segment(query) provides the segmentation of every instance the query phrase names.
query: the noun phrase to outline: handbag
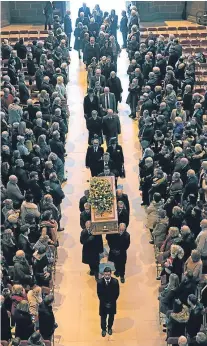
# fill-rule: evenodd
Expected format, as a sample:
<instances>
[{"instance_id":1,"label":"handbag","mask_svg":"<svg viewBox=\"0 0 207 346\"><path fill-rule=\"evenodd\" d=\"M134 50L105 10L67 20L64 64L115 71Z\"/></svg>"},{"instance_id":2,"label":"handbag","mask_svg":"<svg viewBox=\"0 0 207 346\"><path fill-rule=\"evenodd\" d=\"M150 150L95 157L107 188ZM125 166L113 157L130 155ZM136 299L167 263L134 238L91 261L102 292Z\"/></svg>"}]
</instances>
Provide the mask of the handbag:
<instances>
[{"instance_id":1,"label":"handbag","mask_svg":"<svg viewBox=\"0 0 207 346\"><path fill-rule=\"evenodd\" d=\"M126 176L124 165L123 163L122 165L120 178L125 178Z\"/></svg>"}]
</instances>

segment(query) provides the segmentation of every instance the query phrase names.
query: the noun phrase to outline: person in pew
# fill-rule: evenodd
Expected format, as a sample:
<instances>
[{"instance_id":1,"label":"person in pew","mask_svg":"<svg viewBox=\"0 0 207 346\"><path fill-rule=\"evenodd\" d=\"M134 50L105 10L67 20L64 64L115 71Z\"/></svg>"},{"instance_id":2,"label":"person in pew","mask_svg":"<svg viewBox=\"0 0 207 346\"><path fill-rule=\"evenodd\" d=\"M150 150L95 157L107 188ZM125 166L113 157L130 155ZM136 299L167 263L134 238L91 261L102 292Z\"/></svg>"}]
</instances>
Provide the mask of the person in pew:
<instances>
[{"instance_id":1,"label":"person in pew","mask_svg":"<svg viewBox=\"0 0 207 346\"><path fill-rule=\"evenodd\" d=\"M35 331L30 337L28 340L28 346L45 346L44 340L43 339L39 331Z\"/></svg>"},{"instance_id":2,"label":"person in pew","mask_svg":"<svg viewBox=\"0 0 207 346\"><path fill-rule=\"evenodd\" d=\"M46 255L46 248L45 246L41 246L37 251L35 251L33 255L34 259L33 270L34 268L34 275L37 285L49 287L49 282L51 278L49 267L48 268L49 263L48 259Z\"/></svg>"},{"instance_id":3,"label":"person in pew","mask_svg":"<svg viewBox=\"0 0 207 346\"><path fill-rule=\"evenodd\" d=\"M31 285L33 282L33 278L31 269L25 255L24 251L20 250L19 249L16 253L16 254L13 259L14 265L14 283L23 285Z\"/></svg>"},{"instance_id":4,"label":"person in pew","mask_svg":"<svg viewBox=\"0 0 207 346\"><path fill-rule=\"evenodd\" d=\"M30 98L30 94L28 89L25 83L25 78L23 74L19 74L19 84L18 82L19 88L19 94L20 100L22 104L26 104L28 99Z\"/></svg>"},{"instance_id":5,"label":"person in pew","mask_svg":"<svg viewBox=\"0 0 207 346\"><path fill-rule=\"evenodd\" d=\"M52 308L52 304L54 301L54 296L51 294L49 294L43 299L42 303L40 303L38 311L39 319L39 329L42 336L44 340L51 340L52 336L53 335L55 330L58 326L55 320L54 314Z\"/></svg>"},{"instance_id":6,"label":"person in pew","mask_svg":"<svg viewBox=\"0 0 207 346\"><path fill-rule=\"evenodd\" d=\"M25 256L29 264L31 264L32 260L33 253L34 251L32 247L32 245L29 240L28 236L30 232L29 224L25 224L20 227L20 234L18 238L18 246L19 250L23 250L25 254Z\"/></svg>"},{"instance_id":7,"label":"person in pew","mask_svg":"<svg viewBox=\"0 0 207 346\"><path fill-rule=\"evenodd\" d=\"M24 44L24 39L22 38L20 38L18 42L14 45L14 50L18 51L17 52L17 56L22 60L22 59L26 59L27 53L27 48Z\"/></svg>"}]
</instances>

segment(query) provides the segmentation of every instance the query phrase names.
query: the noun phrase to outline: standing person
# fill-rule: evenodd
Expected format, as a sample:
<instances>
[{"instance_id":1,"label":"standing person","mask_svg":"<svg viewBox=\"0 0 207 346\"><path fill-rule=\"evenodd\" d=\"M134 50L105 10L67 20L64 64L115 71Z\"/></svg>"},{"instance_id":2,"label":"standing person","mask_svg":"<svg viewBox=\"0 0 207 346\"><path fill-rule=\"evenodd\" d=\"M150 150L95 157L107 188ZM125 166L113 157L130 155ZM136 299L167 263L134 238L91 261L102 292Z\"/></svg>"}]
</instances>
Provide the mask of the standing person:
<instances>
[{"instance_id":1,"label":"standing person","mask_svg":"<svg viewBox=\"0 0 207 346\"><path fill-rule=\"evenodd\" d=\"M117 78L116 72L112 71L110 74L110 78L107 81L107 85L109 88L110 92L114 94L115 95L116 103L116 111L117 113L118 102L120 102L122 101L122 97L121 95L123 91L120 78L118 76Z\"/></svg>"},{"instance_id":2,"label":"standing person","mask_svg":"<svg viewBox=\"0 0 207 346\"><path fill-rule=\"evenodd\" d=\"M98 280L99 272L99 254L103 252L103 247L102 236L100 235L94 235L92 234L91 221L86 221L85 225L85 229L82 230L80 237L80 242L83 246L82 251L82 263L87 264L89 265L90 269L90 274L91 276L95 275L95 279Z\"/></svg>"},{"instance_id":3,"label":"standing person","mask_svg":"<svg viewBox=\"0 0 207 346\"><path fill-rule=\"evenodd\" d=\"M104 134L106 138L107 146L109 145L111 137L112 138L116 138L118 143L118 135L121 134L121 129L120 120L118 116L119 115L114 114L112 109L108 109L108 111L107 116L104 116L103 119L103 134Z\"/></svg>"},{"instance_id":4,"label":"standing person","mask_svg":"<svg viewBox=\"0 0 207 346\"><path fill-rule=\"evenodd\" d=\"M82 8L81 6L78 11L78 15L79 17L81 12L85 13L84 14L84 17L90 18L91 16L90 8L88 6L87 8L86 2L83 2Z\"/></svg>"},{"instance_id":5,"label":"standing person","mask_svg":"<svg viewBox=\"0 0 207 346\"><path fill-rule=\"evenodd\" d=\"M127 41L128 25L128 18L125 10L123 10L122 13L122 17L120 23L120 30L122 34L123 41L123 45L122 48L127 48Z\"/></svg>"},{"instance_id":6,"label":"standing person","mask_svg":"<svg viewBox=\"0 0 207 346\"><path fill-rule=\"evenodd\" d=\"M65 17L64 18L64 31L67 36L68 40L68 46L71 51L72 46L71 48L70 44L71 40L72 26L72 21L70 15L71 15L71 11L67 10L66 13Z\"/></svg>"},{"instance_id":7,"label":"standing person","mask_svg":"<svg viewBox=\"0 0 207 346\"><path fill-rule=\"evenodd\" d=\"M108 234L106 237L110 250L108 260L114 262L115 267L115 271L114 273L116 277L120 277L120 279L121 283L125 283L125 269L127 257L127 249L129 248L130 244L130 235L126 230L126 224L122 223L120 223L119 228L119 234L111 234L113 235ZM120 202L118 203L122 203L124 202Z\"/></svg>"},{"instance_id":8,"label":"standing person","mask_svg":"<svg viewBox=\"0 0 207 346\"><path fill-rule=\"evenodd\" d=\"M96 42L95 44L95 39L94 37L90 37L90 43L88 43L85 47L83 54L83 57L84 65L85 63L87 68L89 64L90 64L93 57L95 57L97 61L99 61L100 49L98 44Z\"/></svg>"},{"instance_id":9,"label":"standing person","mask_svg":"<svg viewBox=\"0 0 207 346\"><path fill-rule=\"evenodd\" d=\"M108 334L112 336L112 328L114 320L114 316L116 313L116 302L119 296L119 284L117 279L111 277L111 268L106 266L104 270L104 274L103 278L98 281L97 288L97 294L100 301L99 310L99 314L101 317L101 321L102 337L106 337L106 325L107 315L109 315L108 320Z\"/></svg>"},{"instance_id":10,"label":"standing person","mask_svg":"<svg viewBox=\"0 0 207 346\"><path fill-rule=\"evenodd\" d=\"M89 132L88 143L90 146L92 142L96 135L97 137L98 135L99 143L102 144L103 144L102 126L102 118L98 116L98 112L95 110L93 110L92 113L92 117L88 119L87 118L86 125Z\"/></svg>"},{"instance_id":11,"label":"standing person","mask_svg":"<svg viewBox=\"0 0 207 346\"><path fill-rule=\"evenodd\" d=\"M100 96L100 114L103 116L107 115L109 109L113 110L112 111L112 112L116 112L116 102L115 95L109 91L109 87L105 87L104 90L104 94L103 92Z\"/></svg>"},{"instance_id":12,"label":"standing person","mask_svg":"<svg viewBox=\"0 0 207 346\"><path fill-rule=\"evenodd\" d=\"M43 11L43 13L45 16L45 30L47 30L47 25L50 31L51 30L51 26L53 19L53 2L51 1L47 1Z\"/></svg>"},{"instance_id":13,"label":"standing person","mask_svg":"<svg viewBox=\"0 0 207 346\"><path fill-rule=\"evenodd\" d=\"M91 172L91 177L96 176L100 173L99 168L99 162L102 157L104 153L104 149L99 145L99 141L98 139L94 139L93 141L93 145L89 146L87 150L85 164L86 162L86 168L90 168Z\"/></svg>"},{"instance_id":14,"label":"standing person","mask_svg":"<svg viewBox=\"0 0 207 346\"><path fill-rule=\"evenodd\" d=\"M109 16L110 30L111 35L113 35L117 40L117 36L118 22L118 15L116 15L116 12L114 8L113 10L112 8L111 13Z\"/></svg>"},{"instance_id":15,"label":"standing person","mask_svg":"<svg viewBox=\"0 0 207 346\"><path fill-rule=\"evenodd\" d=\"M87 121L92 116L92 112L95 111L98 113L99 111L99 103L98 96L94 95L94 90L91 88L88 89L88 94L84 97L84 101L83 105L84 109L84 116Z\"/></svg>"}]
</instances>

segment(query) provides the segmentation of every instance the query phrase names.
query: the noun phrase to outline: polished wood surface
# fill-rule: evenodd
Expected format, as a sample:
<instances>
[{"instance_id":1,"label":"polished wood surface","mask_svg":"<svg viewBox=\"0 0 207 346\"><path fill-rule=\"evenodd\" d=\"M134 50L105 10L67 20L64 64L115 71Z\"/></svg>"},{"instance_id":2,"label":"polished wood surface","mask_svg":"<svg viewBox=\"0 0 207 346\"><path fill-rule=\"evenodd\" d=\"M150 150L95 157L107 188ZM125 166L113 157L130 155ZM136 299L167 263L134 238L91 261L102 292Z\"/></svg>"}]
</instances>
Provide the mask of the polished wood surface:
<instances>
[{"instance_id":1,"label":"polished wood surface","mask_svg":"<svg viewBox=\"0 0 207 346\"><path fill-rule=\"evenodd\" d=\"M66 230L60 234L60 246L58 250L58 259L55 285L55 313L58 325L55 337L55 344L63 346L91 346L108 345L110 341L112 346L165 346L164 338L159 325L158 316L158 284L156 280L156 272L153 248L149 243L150 237L145 228L145 210L140 206L141 200L138 187L138 161L141 155L137 134L138 133L137 122L128 117L129 109L125 102L128 92L128 77L126 73L128 62L126 52L122 51L121 56L118 61L118 75L121 79L123 86L123 101L119 106L119 114L123 133L119 137L119 141L123 148L125 160L126 179L120 179L118 183L123 184L124 190L129 196L131 208L130 223L128 230L131 236L131 245L128 251L128 258L126 268L126 284L120 284L120 296L118 302L118 311L115 319L113 336L101 337L100 320L98 309L99 303L96 292L96 283L93 277L88 276L88 266L81 263L82 249L80 242L79 208L78 204L84 190L89 187L90 171L85 168L85 157L87 146L88 134L83 113L83 100L86 90L86 73L84 64L79 60L77 52L71 52L70 79L67 89L69 106L71 115L69 121L69 131L66 146L67 153L66 168L68 180L64 187L66 197L62 205L62 224ZM107 263L107 257L103 257L101 266ZM104 239L105 248L107 254L107 244Z\"/></svg>"}]
</instances>

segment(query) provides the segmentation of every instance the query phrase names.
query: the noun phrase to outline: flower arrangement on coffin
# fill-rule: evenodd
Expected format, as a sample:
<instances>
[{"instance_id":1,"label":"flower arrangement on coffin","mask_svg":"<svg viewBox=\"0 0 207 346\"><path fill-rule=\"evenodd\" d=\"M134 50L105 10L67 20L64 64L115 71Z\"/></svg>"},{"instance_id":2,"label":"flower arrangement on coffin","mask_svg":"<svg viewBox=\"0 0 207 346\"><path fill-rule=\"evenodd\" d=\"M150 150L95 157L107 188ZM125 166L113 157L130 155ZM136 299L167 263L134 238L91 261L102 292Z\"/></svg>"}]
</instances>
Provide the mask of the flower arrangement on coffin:
<instances>
[{"instance_id":1,"label":"flower arrangement on coffin","mask_svg":"<svg viewBox=\"0 0 207 346\"><path fill-rule=\"evenodd\" d=\"M110 182L106 179L102 178L102 179L95 177L93 177L90 182L89 198L88 201L96 211L97 215L103 215L104 212L111 212L114 201L114 197Z\"/></svg>"}]
</instances>

